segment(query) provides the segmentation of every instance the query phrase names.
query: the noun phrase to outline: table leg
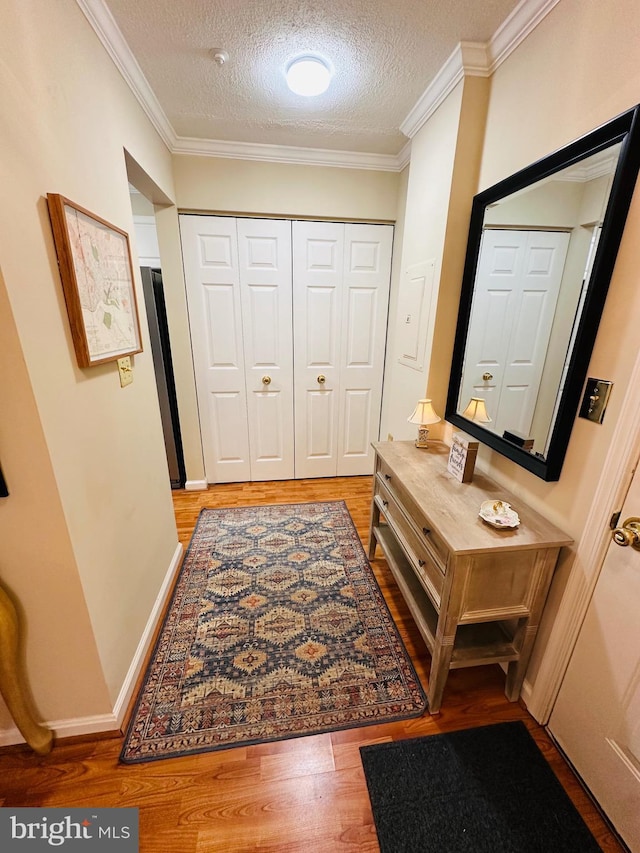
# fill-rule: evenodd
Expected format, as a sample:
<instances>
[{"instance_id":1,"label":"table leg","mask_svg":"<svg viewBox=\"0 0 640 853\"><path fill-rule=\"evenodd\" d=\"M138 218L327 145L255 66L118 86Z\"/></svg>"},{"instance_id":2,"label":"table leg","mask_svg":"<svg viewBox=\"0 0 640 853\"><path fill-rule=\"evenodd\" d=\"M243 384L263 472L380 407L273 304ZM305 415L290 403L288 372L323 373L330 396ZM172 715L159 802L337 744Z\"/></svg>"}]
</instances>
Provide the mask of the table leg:
<instances>
[{"instance_id":1,"label":"table leg","mask_svg":"<svg viewBox=\"0 0 640 853\"><path fill-rule=\"evenodd\" d=\"M436 642L433 652L429 677L428 702L430 714L434 714L439 713L444 689L448 677L455 635L445 639L441 642Z\"/></svg>"},{"instance_id":2,"label":"table leg","mask_svg":"<svg viewBox=\"0 0 640 853\"><path fill-rule=\"evenodd\" d=\"M374 499L372 500L371 511L371 516L369 537L368 556L369 560L375 559L375 553L377 541L374 532L374 528L379 525L380 515L380 511Z\"/></svg>"}]
</instances>

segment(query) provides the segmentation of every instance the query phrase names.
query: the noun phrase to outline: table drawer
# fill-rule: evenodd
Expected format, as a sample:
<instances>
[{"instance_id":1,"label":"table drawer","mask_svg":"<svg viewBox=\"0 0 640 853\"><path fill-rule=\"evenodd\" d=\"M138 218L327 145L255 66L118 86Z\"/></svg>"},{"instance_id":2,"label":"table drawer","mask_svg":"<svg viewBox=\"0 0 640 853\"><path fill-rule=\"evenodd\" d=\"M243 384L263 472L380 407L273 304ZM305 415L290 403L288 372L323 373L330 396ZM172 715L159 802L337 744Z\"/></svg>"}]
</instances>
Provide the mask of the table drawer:
<instances>
[{"instance_id":1,"label":"table drawer","mask_svg":"<svg viewBox=\"0 0 640 853\"><path fill-rule=\"evenodd\" d=\"M429 520L422 514L397 478L383 461L378 456L377 465L377 480L393 497L398 505L403 508L404 515L412 526L415 534L419 541L423 542L434 560L441 565L444 573L449 556L449 550L445 543L434 529Z\"/></svg>"},{"instance_id":2,"label":"table drawer","mask_svg":"<svg viewBox=\"0 0 640 853\"><path fill-rule=\"evenodd\" d=\"M413 569L430 596L435 606L439 609L444 580L445 566L429 547L428 543L421 534L418 534L391 492L379 478L376 483L376 501L387 522L402 545L405 552L412 565Z\"/></svg>"}]
</instances>

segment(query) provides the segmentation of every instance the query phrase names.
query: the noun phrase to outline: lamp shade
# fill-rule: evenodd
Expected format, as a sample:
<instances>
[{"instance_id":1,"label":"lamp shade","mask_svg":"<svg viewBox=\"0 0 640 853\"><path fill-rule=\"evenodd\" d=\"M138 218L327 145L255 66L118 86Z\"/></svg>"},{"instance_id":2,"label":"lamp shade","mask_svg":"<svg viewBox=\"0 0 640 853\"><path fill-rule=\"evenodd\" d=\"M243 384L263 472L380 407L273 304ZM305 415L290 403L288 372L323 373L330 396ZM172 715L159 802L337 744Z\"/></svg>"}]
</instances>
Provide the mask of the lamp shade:
<instances>
[{"instance_id":1,"label":"lamp shade","mask_svg":"<svg viewBox=\"0 0 640 853\"><path fill-rule=\"evenodd\" d=\"M421 399L418 402L414 410L407 420L408 422L421 425L432 424L439 422L441 419L436 413L433 408L431 399Z\"/></svg>"},{"instance_id":2,"label":"lamp shade","mask_svg":"<svg viewBox=\"0 0 640 853\"><path fill-rule=\"evenodd\" d=\"M485 398L472 397L462 415L464 417L476 423L488 423L492 421L487 412Z\"/></svg>"}]
</instances>

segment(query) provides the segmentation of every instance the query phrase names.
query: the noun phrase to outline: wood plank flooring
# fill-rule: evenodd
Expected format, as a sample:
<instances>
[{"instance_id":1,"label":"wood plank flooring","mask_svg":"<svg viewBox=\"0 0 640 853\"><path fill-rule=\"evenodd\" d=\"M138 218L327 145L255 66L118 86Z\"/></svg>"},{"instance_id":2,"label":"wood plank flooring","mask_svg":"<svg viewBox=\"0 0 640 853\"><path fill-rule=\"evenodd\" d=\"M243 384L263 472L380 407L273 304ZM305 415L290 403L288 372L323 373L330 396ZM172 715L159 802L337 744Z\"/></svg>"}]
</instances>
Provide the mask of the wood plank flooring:
<instances>
[{"instance_id":1,"label":"wood plank flooring","mask_svg":"<svg viewBox=\"0 0 640 853\"><path fill-rule=\"evenodd\" d=\"M622 849L545 732L518 703L509 703L504 696L504 674L497 665L451 671L440 715L224 751L129 766L118 764L121 737L58 742L50 756L39 758L23 747L0 750L0 806L138 806L140 811L140 853L250 853L342 853L379 850L359 754L359 746L511 720L523 719L605 852L620 853ZM203 492L173 492L179 539L186 547L201 508L345 499L364 544L368 535L371 491L371 477L220 485ZM422 682L427 685L430 659L383 558L378 556L372 566Z\"/></svg>"}]
</instances>

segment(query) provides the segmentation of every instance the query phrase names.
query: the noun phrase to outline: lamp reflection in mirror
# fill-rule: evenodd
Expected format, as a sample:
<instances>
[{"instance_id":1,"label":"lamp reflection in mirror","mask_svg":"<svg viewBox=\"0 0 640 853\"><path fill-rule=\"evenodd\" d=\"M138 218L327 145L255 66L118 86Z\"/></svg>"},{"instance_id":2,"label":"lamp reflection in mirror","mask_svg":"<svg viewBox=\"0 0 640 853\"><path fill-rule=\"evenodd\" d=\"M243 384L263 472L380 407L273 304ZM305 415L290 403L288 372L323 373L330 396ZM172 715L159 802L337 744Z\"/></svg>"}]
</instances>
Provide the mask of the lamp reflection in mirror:
<instances>
[{"instance_id":1,"label":"lamp reflection in mirror","mask_svg":"<svg viewBox=\"0 0 640 853\"><path fill-rule=\"evenodd\" d=\"M472 396L466 408L462 414L463 417L476 423L483 424L489 423L493 420L489 416L486 409L486 401L482 398Z\"/></svg>"},{"instance_id":2,"label":"lamp reflection in mirror","mask_svg":"<svg viewBox=\"0 0 640 853\"><path fill-rule=\"evenodd\" d=\"M407 420L411 423L419 424L418 437L414 445L419 448L427 448L428 425L436 423L441 421L440 415L439 417L433 408L431 399L420 399L417 404L414 410Z\"/></svg>"}]
</instances>

